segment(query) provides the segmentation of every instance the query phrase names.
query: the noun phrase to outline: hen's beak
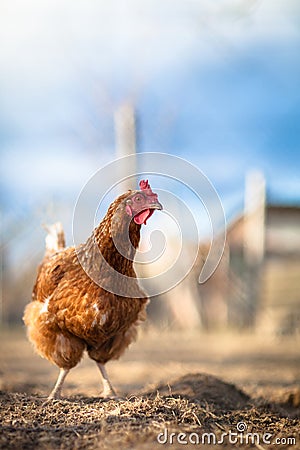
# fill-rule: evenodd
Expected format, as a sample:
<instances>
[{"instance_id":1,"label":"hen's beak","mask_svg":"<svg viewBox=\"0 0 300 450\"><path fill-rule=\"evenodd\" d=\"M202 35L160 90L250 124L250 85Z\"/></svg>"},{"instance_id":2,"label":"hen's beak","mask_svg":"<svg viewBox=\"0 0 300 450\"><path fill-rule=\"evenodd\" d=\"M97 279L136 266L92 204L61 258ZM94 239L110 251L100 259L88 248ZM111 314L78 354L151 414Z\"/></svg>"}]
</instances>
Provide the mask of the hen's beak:
<instances>
[{"instance_id":1,"label":"hen's beak","mask_svg":"<svg viewBox=\"0 0 300 450\"><path fill-rule=\"evenodd\" d=\"M161 204L155 199L151 199L151 200L146 203L148 204L145 204L143 209L138 213L134 215L134 222L140 225L142 224L146 225L147 220L151 217L155 210L162 210L163 208Z\"/></svg>"},{"instance_id":2,"label":"hen's beak","mask_svg":"<svg viewBox=\"0 0 300 450\"><path fill-rule=\"evenodd\" d=\"M150 204L149 207L150 209L154 209L161 210L163 209L163 207L160 202L156 201L155 202Z\"/></svg>"}]
</instances>

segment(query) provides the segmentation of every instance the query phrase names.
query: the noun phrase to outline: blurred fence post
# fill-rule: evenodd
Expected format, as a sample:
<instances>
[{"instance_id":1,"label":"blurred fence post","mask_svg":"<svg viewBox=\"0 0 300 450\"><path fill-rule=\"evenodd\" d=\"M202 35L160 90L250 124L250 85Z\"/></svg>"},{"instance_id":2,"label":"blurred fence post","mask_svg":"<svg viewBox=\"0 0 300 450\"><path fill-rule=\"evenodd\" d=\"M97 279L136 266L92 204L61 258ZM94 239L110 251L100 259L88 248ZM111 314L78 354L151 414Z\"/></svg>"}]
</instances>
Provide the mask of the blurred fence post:
<instances>
[{"instance_id":1,"label":"blurred fence post","mask_svg":"<svg viewBox=\"0 0 300 450\"><path fill-rule=\"evenodd\" d=\"M260 172L251 172L246 176L245 197L244 245L244 255L246 263L250 266L256 266L260 264L264 258L265 244L265 205L266 201L265 186L265 180L263 174Z\"/></svg>"},{"instance_id":2,"label":"blurred fence post","mask_svg":"<svg viewBox=\"0 0 300 450\"><path fill-rule=\"evenodd\" d=\"M136 154L136 120L134 108L130 103L123 103L116 111L114 116L116 145L116 154L118 158ZM136 161L131 159L129 163L125 158L119 174L121 179L131 174L136 173ZM136 176L129 178L120 184L120 190L122 191L130 189L136 189Z\"/></svg>"},{"instance_id":3,"label":"blurred fence post","mask_svg":"<svg viewBox=\"0 0 300 450\"><path fill-rule=\"evenodd\" d=\"M243 278L245 289L246 313L248 317L248 326L252 326L256 320L259 304L259 299L261 287L261 268L264 260L265 252L265 219L266 197L266 185L264 176L260 171L251 172L246 176L245 195L244 230L244 240L243 244L244 262Z\"/></svg>"}]
</instances>

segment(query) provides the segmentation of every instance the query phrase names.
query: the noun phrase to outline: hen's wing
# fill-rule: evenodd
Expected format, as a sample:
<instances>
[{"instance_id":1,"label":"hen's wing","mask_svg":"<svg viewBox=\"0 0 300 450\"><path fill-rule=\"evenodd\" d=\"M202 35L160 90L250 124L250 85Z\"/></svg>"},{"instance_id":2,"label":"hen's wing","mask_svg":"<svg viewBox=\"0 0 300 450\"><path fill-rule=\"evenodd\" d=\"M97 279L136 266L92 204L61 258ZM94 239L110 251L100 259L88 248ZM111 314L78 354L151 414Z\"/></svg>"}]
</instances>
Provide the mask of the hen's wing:
<instances>
[{"instance_id":1,"label":"hen's wing","mask_svg":"<svg viewBox=\"0 0 300 450\"><path fill-rule=\"evenodd\" d=\"M33 300L37 300L43 302L52 295L65 275L67 270L68 260L68 254L67 250L65 250L46 259L40 266L38 272L36 281L33 290L32 296Z\"/></svg>"}]
</instances>

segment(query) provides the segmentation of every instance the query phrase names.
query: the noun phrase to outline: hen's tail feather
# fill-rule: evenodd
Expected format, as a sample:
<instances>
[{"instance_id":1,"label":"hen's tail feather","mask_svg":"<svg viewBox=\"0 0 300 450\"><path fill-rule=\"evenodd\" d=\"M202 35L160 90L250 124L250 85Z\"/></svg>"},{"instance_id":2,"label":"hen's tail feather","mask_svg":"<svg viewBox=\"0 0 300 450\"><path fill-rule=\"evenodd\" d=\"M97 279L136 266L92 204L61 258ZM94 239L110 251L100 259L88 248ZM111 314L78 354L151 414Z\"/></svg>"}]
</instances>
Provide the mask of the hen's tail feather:
<instances>
[{"instance_id":1,"label":"hen's tail feather","mask_svg":"<svg viewBox=\"0 0 300 450\"><path fill-rule=\"evenodd\" d=\"M45 256L50 256L55 253L64 249L65 247L65 236L62 224L60 222L56 222L55 224L49 225L44 224L43 226L46 231L48 232L45 240L46 244L46 247Z\"/></svg>"}]
</instances>

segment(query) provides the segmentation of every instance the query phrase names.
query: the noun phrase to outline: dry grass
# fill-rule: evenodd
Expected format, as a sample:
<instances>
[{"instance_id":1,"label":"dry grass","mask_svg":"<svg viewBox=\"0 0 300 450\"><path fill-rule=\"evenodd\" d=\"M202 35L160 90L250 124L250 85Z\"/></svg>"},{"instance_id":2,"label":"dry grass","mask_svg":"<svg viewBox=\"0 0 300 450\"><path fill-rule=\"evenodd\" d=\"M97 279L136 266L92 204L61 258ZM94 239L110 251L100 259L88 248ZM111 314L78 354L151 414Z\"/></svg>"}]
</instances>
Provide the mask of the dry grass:
<instances>
[{"instance_id":1,"label":"dry grass","mask_svg":"<svg viewBox=\"0 0 300 450\"><path fill-rule=\"evenodd\" d=\"M176 441L171 445L158 443L157 436L167 428L169 433L195 433L201 437L205 433L212 433L220 440L223 433L235 432L237 423L242 422L247 424L247 432L257 433L261 436L267 432L272 434L272 440L283 439L282 445L276 445L277 449L300 448L299 425L300 410L299 365L297 358L297 346L288 341L277 342L264 340L259 345L253 337L228 335L222 336L146 333L121 361L111 364L109 370L120 394L127 397L119 401L105 401L98 396L98 374L91 362L85 361L74 372L67 383L64 391L65 399L42 405L55 379L56 369L33 354L22 333L7 333L2 336L2 389L0 397L1 422L0 449L81 449L85 450L103 448L117 449L194 448L198 446L180 444ZM254 444L241 442L234 446L225 440L220 448L253 448ZM257 449L275 449L274 443L269 445L260 441L255 443ZM295 437L296 445L284 442L289 437ZM213 448L206 442L201 448ZM210 374L203 374L203 369Z\"/></svg>"},{"instance_id":2,"label":"dry grass","mask_svg":"<svg viewBox=\"0 0 300 450\"><path fill-rule=\"evenodd\" d=\"M104 401L99 398L72 397L67 400L54 401L43 406L44 398L34 397L25 394L1 393L1 415L3 419L0 442L3 449L74 449L119 448L125 449L134 448L155 448L163 446L157 442L157 436L167 428L170 433L197 433L200 437L204 433L214 433L217 439L221 438L222 433L236 430L237 423L244 422L251 427L252 431L263 435L266 431L276 437L294 437L299 443L299 421L297 417L300 410L253 400L232 385L228 385L214 377L199 374L185 377L172 385L158 387L157 392L131 397L125 400L117 401L112 400ZM184 385L185 395L172 394L181 389ZM201 399L194 397L198 390L202 392ZM181 448L182 445L174 443L171 448ZM161 395L166 390L170 391L168 395ZM228 448L225 442L224 448Z\"/></svg>"}]
</instances>

